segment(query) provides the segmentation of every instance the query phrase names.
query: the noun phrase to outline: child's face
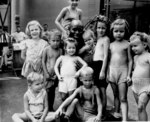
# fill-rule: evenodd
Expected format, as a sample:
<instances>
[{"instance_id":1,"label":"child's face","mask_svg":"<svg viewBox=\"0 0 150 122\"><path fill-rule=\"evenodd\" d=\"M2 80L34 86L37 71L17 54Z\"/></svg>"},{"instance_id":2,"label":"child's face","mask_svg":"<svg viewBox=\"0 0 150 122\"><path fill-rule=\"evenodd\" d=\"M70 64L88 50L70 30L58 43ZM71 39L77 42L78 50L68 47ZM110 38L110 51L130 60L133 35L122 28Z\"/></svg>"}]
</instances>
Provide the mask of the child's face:
<instances>
[{"instance_id":1,"label":"child's face","mask_svg":"<svg viewBox=\"0 0 150 122\"><path fill-rule=\"evenodd\" d=\"M85 45L89 45L89 46L93 45L94 41L94 39L89 35L83 37L85 44Z\"/></svg>"},{"instance_id":2,"label":"child's face","mask_svg":"<svg viewBox=\"0 0 150 122\"><path fill-rule=\"evenodd\" d=\"M74 43L67 43L66 50L67 54L71 56L73 56L76 52L76 47Z\"/></svg>"},{"instance_id":3,"label":"child's face","mask_svg":"<svg viewBox=\"0 0 150 122\"><path fill-rule=\"evenodd\" d=\"M69 0L70 5L75 8L78 6L79 2L79 0Z\"/></svg>"},{"instance_id":4,"label":"child's face","mask_svg":"<svg viewBox=\"0 0 150 122\"><path fill-rule=\"evenodd\" d=\"M44 85L44 82L40 80L36 80L38 81L34 81L31 85L31 89L36 93L38 93L43 89Z\"/></svg>"},{"instance_id":5,"label":"child's face","mask_svg":"<svg viewBox=\"0 0 150 122\"><path fill-rule=\"evenodd\" d=\"M93 78L89 76L90 77L86 76L87 77L82 76L81 78L82 84L83 82L84 87L89 88L93 85Z\"/></svg>"},{"instance_id":6,"label":"child's face","mask_svg":"<svg viewBox=\"0 0 150 122\"><path fill-rule=\"evenodd\" d=\"M130 42L131 48L136 55L138 55L142 53L144 50L145 52L146 45L144 43L143 44L139 38L136 38Z\"/></svg>"},{"instance_id":7,"label":"child's face","mask_svg":"<svg viewBox=\"0 0 150 122\"><path fill-rule=\"evenodd\" d=\"M40 28L36 25L31 25L30 27L29 25L29 30L32 38L35 39L39 38L40 32Z\"/></svg>"},{"instance_id":8,"label":"child's face","mask_svg":"<svg viewBox=\"0 0 150 122\"><path fill-rule=\"evenodd\" d=\"M113 34L113 38L114 36L115 40L119 41L123 39L125 35L125 26L123 25L114 25Z\"/></svg>"},{"instance_id":9,"label":"child's face","mask_svg":"<svg viewBox=\"0 0 150 122\"><path fill-rule=\"evenodd\" d=\"M80 37L83 31L83 29L82 24L81 26L79 22L74 20L71 24L70 33L70 37L77 39Z\"/></svg>"},{"instance_id":10,"label":"child's face","mask_svg":"<svg viewBox=\"0 0 150 122\"><path fill-rule=\"evenodd\" d=\"M98 22L97 25L97 33L98 37L103 37L105 35L106 31L107 28L105 23L101 22Z\"/></svg>"},{"instance_id":11,"label":"child's face","mask_svg":"<svg viewBox=\"0 0 150 122\"><path fill-rule=\"evenodd\" d=\"M52 48L56 49L59 48L60 42L60 38L58 36L52 35L54 36L51 36L50 42L49 42Z\"/></svg>"}]
</instances>

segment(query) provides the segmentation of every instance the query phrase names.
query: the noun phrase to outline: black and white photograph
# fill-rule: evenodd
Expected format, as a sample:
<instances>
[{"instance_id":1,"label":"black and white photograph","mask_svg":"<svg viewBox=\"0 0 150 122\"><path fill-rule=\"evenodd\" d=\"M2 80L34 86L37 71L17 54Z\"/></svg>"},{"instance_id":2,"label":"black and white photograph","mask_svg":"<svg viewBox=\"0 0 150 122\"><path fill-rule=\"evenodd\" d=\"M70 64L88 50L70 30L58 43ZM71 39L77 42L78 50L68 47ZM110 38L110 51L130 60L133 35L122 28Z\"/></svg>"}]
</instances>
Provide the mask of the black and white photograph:
<instances>
[{"instance_id":1,"label":"black and white photograph","mask_svg":"<svg viewBox=\"0 0 150 122\"><path fill-rule=\"evenodd\" d=\"M112 122L122 122L141 121L146 122L150 121L150 45L150 0L0 0L0 122Z\"/></svg>"}]
</instances>

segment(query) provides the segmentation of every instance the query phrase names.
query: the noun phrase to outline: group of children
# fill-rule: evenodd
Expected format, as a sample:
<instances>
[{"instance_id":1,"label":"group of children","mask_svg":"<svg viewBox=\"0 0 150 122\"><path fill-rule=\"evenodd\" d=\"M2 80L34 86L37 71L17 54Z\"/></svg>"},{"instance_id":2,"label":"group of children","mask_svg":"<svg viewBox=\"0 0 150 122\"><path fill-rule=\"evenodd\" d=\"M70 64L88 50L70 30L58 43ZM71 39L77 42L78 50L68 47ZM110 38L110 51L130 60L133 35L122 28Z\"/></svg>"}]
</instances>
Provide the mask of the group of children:
<instances>
[{"instance_id":1,"label":"group of children","mask_svg":"<svg viewBox=\"0 0 150 122\"><path fill-rule=\"evenodd\" d=\"M12 116L13 122L23 122L27 120L34 122L52 121L61 116L62 116L68 120L74 112L80 121L92 122L96 121L100 121L105 118L107 114L106 111L107 102L106 89L109 82L111 86L114 94L114 117L118 118L122 115L122 121L128 121L128 105L127 96L128 86L132 85L133 93L138 106L138 119L144 121L148 120L146 110L146 106L149 100L150 86L150 65L149 42L147 33L135 32L129 39L129 26L126 20L119 18L112 22L110 28L108 18L101 15L97 18L94 30L88 29L83 32L83 27L81 19L82 17L82 10L78 9L77 7L79 0L69 0L70 6L64 8L57 17L55 22L61 32L55 29L50 32L48 42L42 39L42 27L38 21L32 21L27 24L26 33L30 38L22 42L22 51L21 56L25 61L22 70L22 75L27 78L28 89L24 96L24 108L25 112L21 114L16 113ZM58 89L62 102L58 109L54 112L47 112L49 111L53 111L53 106L55 90L56 85L58 80ZM61 23L61 19L66 22ZM120 112L120 106L121 108L121 115Z\"/></svg>"}]
</instances>

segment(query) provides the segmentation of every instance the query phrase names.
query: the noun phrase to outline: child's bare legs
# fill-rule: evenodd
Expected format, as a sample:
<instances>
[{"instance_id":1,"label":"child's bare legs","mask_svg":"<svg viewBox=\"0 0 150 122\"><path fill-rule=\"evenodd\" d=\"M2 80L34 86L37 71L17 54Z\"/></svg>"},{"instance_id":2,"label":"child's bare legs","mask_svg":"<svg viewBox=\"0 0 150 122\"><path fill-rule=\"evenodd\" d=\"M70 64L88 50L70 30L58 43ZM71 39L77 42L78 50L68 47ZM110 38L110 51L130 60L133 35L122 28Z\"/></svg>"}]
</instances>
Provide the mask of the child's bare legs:
<instances>
[{"instance_id":1,"label":"child's bare legs","mask_svg":"<svg viewBox=\"0 0 150 122\"><path fill-rule=\"evenodd\" d=\"M143 94L138 95L133 92L135 99L138 105L138 120L141 121L147 121L148 119L146 109L146 107L148 103L150 98L148 96L146 92L141 93Z\"/></svg>"},{"instance_id":2,"label":"child's bare legs","mask_svg":"<svg viewBox=\"0 0 150 122\"><path fill-rule=\"evenodd\" d=\"M115 112L118 113L120 112L120 106L119 93L118 86L114 83L110 83L111 86L113 91L114 97L114 102Z\"/></svg>"},{"instance_id":3,"label":"child's bare legs","mask_svg":"<svg viewBox=\"0 0 150 122\"><path fill-rule=\"evenodd\" d=\"M127 95L127 89L128 91L127 83L125 82L118 84L119 89L119 93L121 105L122 116L122 120L125 121L127 121L128 117L128 108Z\"/></svg>"},{"instance_id":4,"label":"child's bare legs","mask_svg":"<svg viewBox=\"0 0 150 122\"><path fill-rule=\"evenodd\" d=\"M106 113L106 110L107 102L106 89L105 87L100 87L100 90L99 88L101 95L100 99L101 97L102 99L102 105L103 109L102 107L102 112L105 117Z\"/></svg>"},{"instance_id":5,"label":"child's bare legs","mask_svg":"<svg viewBox=\"0 0 150 122\"><path fill-rule=\"evenodd\" d=\"M27 122L28 120L28 118L25 113L15 113L14 115L13 113L12 120L15 122Z\"/></svg>"},{"instance_id":6,"label":"child's bare legs","mask_svg":"<svg viewBox=\"0 0 150 122\"><path fill-rule=\"evenodd\" d=\"M50 122L54 120L55 120L55 112L49 112L46 117L44 122Z\"/></svg>"}]
</instances>

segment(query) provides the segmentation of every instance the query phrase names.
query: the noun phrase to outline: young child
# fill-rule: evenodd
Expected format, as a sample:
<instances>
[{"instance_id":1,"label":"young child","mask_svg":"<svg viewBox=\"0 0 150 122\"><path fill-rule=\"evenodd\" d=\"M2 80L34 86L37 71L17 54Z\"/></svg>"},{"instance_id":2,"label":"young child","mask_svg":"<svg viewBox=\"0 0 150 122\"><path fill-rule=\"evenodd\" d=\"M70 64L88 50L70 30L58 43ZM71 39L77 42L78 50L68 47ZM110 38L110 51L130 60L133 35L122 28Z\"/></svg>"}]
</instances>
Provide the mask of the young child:
<instances>
[{"instance_id":1,"label":"young child","mask_svg":"<svg viewBox=\"0 0 150 122\"><path fill-rule=\"evenodd\" d=\"M69 105L68 110L65 114L66 119L67 117L69 118L73 112L75 108L76 108L79 119L81 119L82 122L99 122L101 121L102 109L102 105L100 97L100 93L99 89L95 86L93 84L93 69L89 67L85 67L80 73L80 80L82 81L83 85L76 89L72 95L65 100L57 110L56 112L56 116L62 115L63 109Z\"/></svg>"},{"instance_id":2,"label":"young child","mask_svg":"<svg viewBox=\"0 0 150 122\"><path fill-rule=\"evenodd\" d=\"M124 121L127 121L128 113L127 92L128 89L127 84L130 80L131 71L132 67L132 60L130 50L130 46L128 41L127 40L129 32L128 24L126 20L124 19L116 19L111 25L111 33L114 41L110 44L110 55L108 79L112 88L114 95L114 100L115 108L114 117L118 118L121 117L119 113L120 109L120 101L121 103L122 120Z\"/></svg>"},{"instance_id":3,"label":"young child","mask_svg":"<svg viewBox=\"0 0 150 122\"><path fill-rule=\"evenodd\" d=\"M77 45L76 41L72 38L67 38L65 41L64 47L66 52L66 54L59 57L56 62L55 65L54 70L55 68L55 72L59 80L59 91L63 102L66 98L68 93L70 96L76 88L77 87L77 83L76 79L79 75L80 71L86 66L87 66L86 62L81 59L80 57L75 55L76 51L76 47ZM82 66L77 72L77 65L79 64L83 65ZM60 70L59 72L59 68L60 66Z\"/></svg>"},{"instance_id":4,"label":"young child","mask_svg":"<svg viewBox=\"0 0 150 122\"><path fill-rule=\"evenodd\" d=\"M110 42L109 37L108 38L106 31L107 33L107 29L109 29L109 25L107 17L100 15L99 16L97 19L96 24L96 28L95 30L97 42L96 41L95 51L93 55L93 64L92 68L94 69L94 74L95 78L94 80L95 84L99 89L102 94L101 95L102 102L103 108L103 113L102 111L103 117L103 119L105 119L106 113L107 100L106 93L107 84L106 79L106 70L108 58L108 51Z\"/></svg>"},{"instance_id":5,"label":"young child","mask_svg":"<svg viewBox=\"0 0 150 122\"><path fill-rule=\"evenodd\" d=\"M82 47L83 49L83 47L85 44L83 39L83 35L82 37L84 31L83 30L83 25L81 21L79 20L73 20L70 25L69 30L69 37L74 38L77 42L77 55Z\"/></svg>"},{"instance_id":6,"label":"young child","mask_svg":"<svg viewBox=\"0 0 150 122\"><path fill-rule=\"evenodd\" d=\"M22 48L21 55L22 59L26 60L25 61L24 64L22 68L22 75L25 77L27 77L28 74L33 71L36 72L40 73L44 72L42 70L42 54L44 49L48 44L45 40L41 39L42 34L43 30L42 27L38 21L34 20L32 21L31 21L27 24L26 29L26 33L29 37L30 38L22 42Z\"/></svg>"},{"instance_id":7,"label":"young child","mask_svg":"<svg viewBox=\"0 0 150 122\"><path fill-rule=\"evenodd\" d=\"M55 21L55 23L57 26L62 32L63 39L64 38L68 37L68 29L72 20L81 20L82 18L82 10L78 8L78 4L80 0L68 0L68 1L70 5L66 7L63 8L57 17Z\"/></svg>"},{"instance_id":8,"label":"young child","mask_svg":"<svg viewBox=\"0 0 150 122\"><path fill-rule=\"evenodd\" d=\"M93 31L89 29L87 30L83 33L83 37L85 45L80 49L79 53L84 61L89 65L87 66L92 66L93 61L93 57L95 46L95 42L94 44L95 38L95 36Z\"/></svg>"},{"instance_id":9,"label":"young child","mask_svg":"<svg viewBox=\"0 0 150 122\"><path fill-rule=\"evenodd\" d=\"M53 105L55 94L55 88L57 84L57 77L54 71L54 66L57 59L62 53L62 49L58 46L60 46L61 38L61 33L57 30L53 30L50 35L49 44L49 46L48 46L44 49L42 59L42 63L44 74L45 79L46 81L46 85L45 83L46 87L48 96L48 102L50 103L49 106L49 110L53 110Z\"/></svg>"},{"instance_id":10,"label":"young child","mask_svg":"<svg viewBox=\"0 0 150 122\"><path fill-rule=\"evenodd\" d=\"M43 122L47 121L49 122L54 120L55 118L55 113L53 112L48 112L48 105L47 94L44 88L44 79L42 74L34 73L36 72L31 72L27 77L28 85L28 89L24 95L24 113L15 113L12 117L13 121L16 122L28 122L26 121L31 120L33 122Z\"/></svg>"},{"instance_id":11,"label":"young child","mask_svg":"<svg viewBox=\"0 0 150 122\"><path fill-rule=\"evenodd\" d=\"M146 107L149 101L150 97L149 98L150 92L150 54L147 50L148 46L148 35L144 33L139 32L135 32L130 38L130 44L134 53L135 53L134 60L134 68L132 76L132 88L135 99L138 106L138 120L141 121L147 121L148 119L147 113L146 111Z\"/></svg>"}]
</instances>

